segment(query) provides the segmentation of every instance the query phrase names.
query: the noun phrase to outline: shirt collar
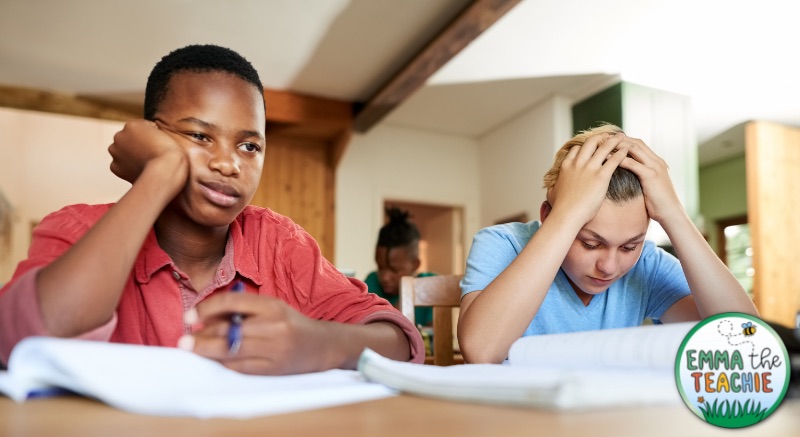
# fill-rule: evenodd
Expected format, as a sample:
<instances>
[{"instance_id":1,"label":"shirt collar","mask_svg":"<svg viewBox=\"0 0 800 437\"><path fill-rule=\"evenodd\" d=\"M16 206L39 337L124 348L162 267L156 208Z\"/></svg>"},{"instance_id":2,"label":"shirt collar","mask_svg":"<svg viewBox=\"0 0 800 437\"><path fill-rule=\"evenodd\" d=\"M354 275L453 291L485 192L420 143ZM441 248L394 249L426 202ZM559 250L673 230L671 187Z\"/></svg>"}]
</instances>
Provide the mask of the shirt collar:
<instances>
[{"instance_id":1,"label":"shirt collar","mask_svg":"<svg viewBox=\"0 0 800 437\"><path fill-rule=\"evenodd\" d=\"M229 266L231 261L238 274L245 277L260 286L263 282L258 272L258 267L252 249L244 237L241 222L241 215L229 226L229 239L225 249L225 254L219 266ZM151 229L144 242L134 267L134 271L137 282L146 284L156 272L166 266L172 266L173 262L167 253L159 246L154 229Z\"/></svg>"},{"instance_id":2,"label":"shirt collar","mask_svg":"<svg viewBox=\"0 0 800 437\"><path fill-rule=\"evenodd\" d=\"M172 261L167 253L159 246L154 229L151 229L144 242L137 258L134 269L137 282L142 283L147 283L153 274L165 266L172 265Z\"/></svg>"}]
</instances>

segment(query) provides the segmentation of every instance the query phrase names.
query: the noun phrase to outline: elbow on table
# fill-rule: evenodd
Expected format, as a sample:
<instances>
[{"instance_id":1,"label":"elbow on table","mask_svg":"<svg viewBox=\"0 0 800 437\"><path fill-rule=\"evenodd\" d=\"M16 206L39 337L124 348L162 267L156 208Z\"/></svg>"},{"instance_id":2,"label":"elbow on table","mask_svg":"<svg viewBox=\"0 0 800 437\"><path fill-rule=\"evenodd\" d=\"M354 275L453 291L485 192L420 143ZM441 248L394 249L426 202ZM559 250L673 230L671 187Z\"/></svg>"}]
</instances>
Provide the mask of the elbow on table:
<instances>
[{"instance_id":1,"label":"elbow on table","mask_svg":"<svg viewBox=\"0 0 800 437\"><path fill-rule=\"evenodd\" d=\"M464 358L465 362L472 364L499 364L503 362L507 356L508 348L504 351L499 351L496 344L487 344L471 337L470 335L459 333L458 339L461 352Z\"/></svg>"}]
</instances>

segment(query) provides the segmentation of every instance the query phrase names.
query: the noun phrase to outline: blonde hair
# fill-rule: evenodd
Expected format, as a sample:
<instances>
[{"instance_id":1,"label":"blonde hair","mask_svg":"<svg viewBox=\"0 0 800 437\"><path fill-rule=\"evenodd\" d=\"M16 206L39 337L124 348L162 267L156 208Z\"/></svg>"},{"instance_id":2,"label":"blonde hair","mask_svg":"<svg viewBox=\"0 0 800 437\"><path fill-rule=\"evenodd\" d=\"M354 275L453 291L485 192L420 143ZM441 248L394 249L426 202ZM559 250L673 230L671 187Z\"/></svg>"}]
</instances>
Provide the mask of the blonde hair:
<instances>
[{"instance_id":1,"label":"blonde hair","mask_svg":"<svg viewBox=\"0 0 800 437\"><path fill-rule=\"evenodd\" d=\"M582 146L588 138L600 134L604 134L613 135L619 133L624 133L620 127L607 123L602 124L602 125L586 130L580 132L562 146L556 153L554 162L552 166L544 176L544 188L549 190L554 187L557 181L562 163L571 148L575 146ZM628 170L619 167L613 172L606 195L606 198L616 203L624 203L643 195L641 184L637 176Z\"/></svg>"}]
</instances>

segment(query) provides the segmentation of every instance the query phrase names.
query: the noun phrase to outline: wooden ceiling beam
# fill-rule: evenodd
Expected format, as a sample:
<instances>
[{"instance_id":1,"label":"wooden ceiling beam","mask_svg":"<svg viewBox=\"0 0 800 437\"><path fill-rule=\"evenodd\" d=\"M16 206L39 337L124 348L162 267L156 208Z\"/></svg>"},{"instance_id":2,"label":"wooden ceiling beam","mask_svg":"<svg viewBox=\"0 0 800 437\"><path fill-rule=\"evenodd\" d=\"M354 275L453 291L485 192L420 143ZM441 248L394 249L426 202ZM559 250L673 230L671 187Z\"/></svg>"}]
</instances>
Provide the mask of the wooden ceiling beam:
<instances>
[{"instance_id":1,"label":"wooden ceiling beam","mask_svg":"<svg viewBox=\"0 0 800 437\"><path fill-rule=\"evenodd\" d=\"M266 118L267 136L276 135L320 141L330 144L332 152L331 161L335 165L340 158L347 143L344 139L349 137L349 133L352 129L352 104L348 102L264 88L264 94L266 105Z\"/></svg>"},{"instance_id":2,"label":"wooden ceiling beam","mask_svg":"<svg viewBox=\"0 0 800 437\"><path fill-rule=\"evenodd\" d=\"M35 89L0 85L0 107L4 107L93 118L118 121L126 121L142 117L141 106L121 104L114 104L69 94Z\"/></svg>"},{"instance_id":3,"label":"wooden ceiling beam","mask_svg":"<svg viewBox=\"0 0 800 437\"><path fill-rule=\"evenodd\" d=\"M137 104L118 102L98 97L83 96L30 88L0 85L0 106L19 109L120 121L126 121L143 117L143 103ZM317 127L321 129L332 129L336 130L349 129L352 119L352 104L348 102L303 95L292 92L264 89L267 110L266 114L268 123Z\"/></svg>"},{"instance_id":4,"label":"wooden ceiling beam","mask_svg":"<svg viewBox=\"0 0 800 437\"><path fill-rule=\"evenodd\" d=\"M282 91L264 88L264 95L266 106L266 117L268 122L291 124L314 124L344 126L349 126L352 121L352 103L337 100L305 95L288 91Z\"/></svg>"},{"instance_id":5,"label":"wooden ceiling beam","mask_svg":"<svg viewBox=\"0 0 800 437\"><path fill-rule=\"evenodd\" d=\"M475 0L468 6L418 53L414 58L403 67L371 97L367 101L356 114L354 122L354 129L359 132L366 132L381 120L418 89L422 87L432 75L518 3L521 0Z\"/></svg>"}]
</instances>

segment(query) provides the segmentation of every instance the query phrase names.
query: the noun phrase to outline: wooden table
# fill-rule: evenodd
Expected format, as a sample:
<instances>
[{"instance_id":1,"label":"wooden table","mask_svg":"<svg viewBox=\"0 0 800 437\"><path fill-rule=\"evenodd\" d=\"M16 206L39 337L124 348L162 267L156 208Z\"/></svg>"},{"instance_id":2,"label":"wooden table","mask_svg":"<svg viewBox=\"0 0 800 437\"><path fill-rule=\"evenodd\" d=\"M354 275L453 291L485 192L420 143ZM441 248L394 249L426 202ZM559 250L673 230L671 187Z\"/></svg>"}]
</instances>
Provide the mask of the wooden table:
<instances>
[{"instance_id":1,"label":"wooden table","mask_svg":"<svg viewBox=\"0 0 800 437\"><path fill-rule=\"evenodd\" d=\"M0 436L145 436L192 437L215 436L378 436L382 437L457 436L632 436L745 436L800 437L800 400L787 401L765 421L752 427L734 431L717 428L703 422L682 405L601 410L579 413L569 413L530 409L450 402L403 395L398 397L305 412L262 417L248 420L171 418L130 414L84 398L72 397L32 400L20 405L0 396Z\"/></svg>"}]
</instances>

